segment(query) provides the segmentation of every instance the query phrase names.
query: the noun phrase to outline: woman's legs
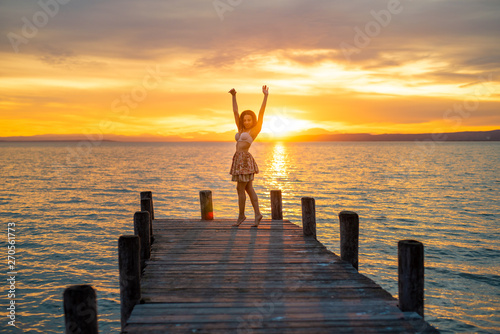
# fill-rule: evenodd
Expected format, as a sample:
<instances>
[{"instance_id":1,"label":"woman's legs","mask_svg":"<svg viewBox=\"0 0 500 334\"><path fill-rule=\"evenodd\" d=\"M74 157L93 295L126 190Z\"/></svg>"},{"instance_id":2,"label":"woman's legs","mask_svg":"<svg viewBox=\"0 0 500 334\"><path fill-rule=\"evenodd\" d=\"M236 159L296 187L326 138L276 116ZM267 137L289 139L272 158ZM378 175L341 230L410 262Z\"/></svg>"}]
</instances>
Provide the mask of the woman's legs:
<instances>
[{"instance_id":1,"label":"woman's legs","mask_svg":"<svg viewBox=\"0 0 500 334\"><path fill-rule=\"evenodd\" d=\"M255 223L251 226L257 227L262 219L263 217L260 211L260 210L258 202L258 197L253 187L253 183L254 182L250 181L245 185L245 189L249 196L255 213Z\"/></svg>"},{"instance_id":2,"label":"woman's legs","mask_svg":"<svg viewBox=\"0 0 500 334\"><path fill-rule=\"evenodd\" d=\"M237 182L238 203L239 207L239 215L237 221L233 226L238 226L246 219L245 212L245 206L246 198L245 189L247 186L247 182Z\"/></svg>"}]
</instances>

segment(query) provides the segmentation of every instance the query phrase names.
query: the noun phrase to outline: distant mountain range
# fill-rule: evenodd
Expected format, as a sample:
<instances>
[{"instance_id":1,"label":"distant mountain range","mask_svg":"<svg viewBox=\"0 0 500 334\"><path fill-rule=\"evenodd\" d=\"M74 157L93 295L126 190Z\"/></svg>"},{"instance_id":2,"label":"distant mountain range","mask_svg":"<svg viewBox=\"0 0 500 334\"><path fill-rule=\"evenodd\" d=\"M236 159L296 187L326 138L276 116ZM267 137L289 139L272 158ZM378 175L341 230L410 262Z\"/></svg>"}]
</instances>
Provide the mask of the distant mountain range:
<instances>
[{"instance_id":1,"label":"distant mountain range","mask_svg":"<svg viewBox=\"0 0 500 334\"><path fill-rule=\"evenodd\" d=\"M296 141L417 141L415 140L422 141L428 140L437 141L500 141L500 130L495 130L491 131L469 132L440 133L406 134L384 134L374 135L366 133L350 134L320 134L296 136L292 137L291 140Z\"/></svg>"},{"instance_id":2,"label":"distant mountain range","mask_svg":"<svg viewBox=\"0 0 500 334\"><path fill-rule=\"evenodd\" d=\"M500 141L500 130L468 132L408 134L380 134L376 135L367 133L357 133L353 134L341 133L332 133L322 129L308 129L305 135L294 136L286 140L292 141L397 141L486 141ZM136 142L172 142L201 141L233 141L234 132L228 132L226 133L207 133L202 135L185 137L177 136L154 136L150 135L134 136L112 135L51 135L53 134L30 136L0 137L0 142L57 142L80 141L99 141Z\"/></svg>"}]
</instances>

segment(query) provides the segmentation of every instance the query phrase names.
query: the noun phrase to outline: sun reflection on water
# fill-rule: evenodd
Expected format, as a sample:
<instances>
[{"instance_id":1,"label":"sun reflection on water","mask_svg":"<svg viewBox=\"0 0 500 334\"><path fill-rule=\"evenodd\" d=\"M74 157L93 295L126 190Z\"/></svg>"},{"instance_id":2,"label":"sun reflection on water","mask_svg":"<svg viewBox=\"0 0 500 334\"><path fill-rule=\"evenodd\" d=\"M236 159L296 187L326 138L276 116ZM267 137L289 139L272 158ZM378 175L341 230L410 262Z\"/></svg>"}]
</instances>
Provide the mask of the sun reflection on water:
<instances>
[{"instance_id":1,"label":"sun reflection on water","mask_svg":"<svg viewBox=\"0 0 500 334\"><path fill-rule=\"evenodd\" d=\"M280 142L274 146L273 153L272 168L275 174L275 176L280 177L286 177L287 175L286 154L286 149L284 145Z\"/></svg>"},{"instance_id":2,"label":"sun reflection on water","mask_svg":"<svg viewBox=\"0 0 500 334\"><path fill-rule=\"evenodd\" d=\"M265 159L267 168L266 175L266 184L268 188L275 189L283 189L288 181L289 177L289 169L288 167L290 163L287 152L286 146L282 142L277 142L269 152Z\"/></svg>"}]
</instances>

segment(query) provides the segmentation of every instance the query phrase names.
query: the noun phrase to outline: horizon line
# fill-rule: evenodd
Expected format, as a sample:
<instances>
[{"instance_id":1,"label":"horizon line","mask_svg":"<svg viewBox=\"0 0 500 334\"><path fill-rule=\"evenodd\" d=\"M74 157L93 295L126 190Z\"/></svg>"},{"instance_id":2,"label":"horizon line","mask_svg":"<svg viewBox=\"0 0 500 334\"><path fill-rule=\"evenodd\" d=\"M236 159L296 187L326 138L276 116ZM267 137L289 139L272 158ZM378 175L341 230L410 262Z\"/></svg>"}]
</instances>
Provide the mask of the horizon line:
<instances>
[{"instance_id":1,"label":"horizon line","mask_svg":"<svg viewBox=\"0 0 500 334\"><path fill-rule=\"evenodd\" d=\"M372 134L368 133L335 133L313 134L298 135L273 138L262 138L259 142L273 142L277 141L288 142L360 142L364 141L368 142L373 141L410 141L421 140L444 141L500 141L500 129L485 131L472 131L429 133L413 133L409 134L401 133ZM194 140L177 136L152 137L145 134L141 136L134 136L107 134L95 135L97 134L44 134L44 135L0 137L0 142L80 142L84 141L95 142L114 142L137 143L143 142L158 143L168 142L179 143L185 142L190 143L199 142L234 142L230 139L214 140ZM118 138L105 138L107 137L120 137Z\"/></svg>"}]
</instances>

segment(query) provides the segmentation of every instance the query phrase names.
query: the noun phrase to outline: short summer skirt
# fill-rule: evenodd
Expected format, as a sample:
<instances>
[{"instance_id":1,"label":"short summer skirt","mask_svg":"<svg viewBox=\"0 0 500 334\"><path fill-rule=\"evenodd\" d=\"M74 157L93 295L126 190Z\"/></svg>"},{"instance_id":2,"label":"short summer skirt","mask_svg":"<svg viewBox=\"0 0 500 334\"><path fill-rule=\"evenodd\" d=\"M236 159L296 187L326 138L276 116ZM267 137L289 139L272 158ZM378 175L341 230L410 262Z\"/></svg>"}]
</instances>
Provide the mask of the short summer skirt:
<instances>
[{"instance_id":1,"label":"short summer skirt","mask_svg":"<svg viewBox=\"0 0 500 334\"><path fill-rule=\"evenodd\" d=\"M232 176L232 181L239 182L248 182L254 180L254 174L259 173L258 167L252 155L247 151L237 151L233 157L230 173Z\"/></svg>"}]
</instances>

